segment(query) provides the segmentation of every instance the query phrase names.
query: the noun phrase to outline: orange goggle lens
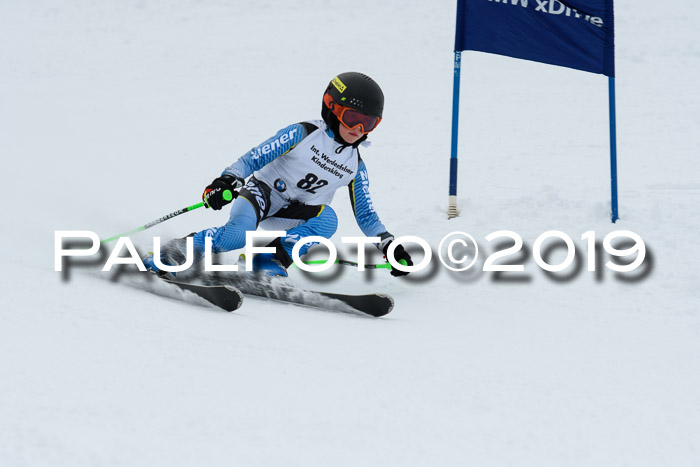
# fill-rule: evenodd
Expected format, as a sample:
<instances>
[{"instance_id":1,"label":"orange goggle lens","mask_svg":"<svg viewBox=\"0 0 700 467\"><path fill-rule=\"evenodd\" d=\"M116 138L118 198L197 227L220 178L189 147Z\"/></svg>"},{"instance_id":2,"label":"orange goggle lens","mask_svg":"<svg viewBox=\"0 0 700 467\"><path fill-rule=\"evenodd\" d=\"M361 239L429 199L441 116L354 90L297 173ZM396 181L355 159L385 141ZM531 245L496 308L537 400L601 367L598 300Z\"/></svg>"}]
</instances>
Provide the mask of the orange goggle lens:
<instances>
[{"instance_id":1,"label":"orange goggle lens","mask_svg":"<svg viewBox=\"0 0 700 467\"><path fill-rule=\"evenodd\" d=\"M353 129L360 126L363 133L368 133L374 130L381 120L381 118L364 114L354 109L337 104L333 99L329 92L324 95L324 103L345 127L349 129Z\"/></svg>"}]
</instances>

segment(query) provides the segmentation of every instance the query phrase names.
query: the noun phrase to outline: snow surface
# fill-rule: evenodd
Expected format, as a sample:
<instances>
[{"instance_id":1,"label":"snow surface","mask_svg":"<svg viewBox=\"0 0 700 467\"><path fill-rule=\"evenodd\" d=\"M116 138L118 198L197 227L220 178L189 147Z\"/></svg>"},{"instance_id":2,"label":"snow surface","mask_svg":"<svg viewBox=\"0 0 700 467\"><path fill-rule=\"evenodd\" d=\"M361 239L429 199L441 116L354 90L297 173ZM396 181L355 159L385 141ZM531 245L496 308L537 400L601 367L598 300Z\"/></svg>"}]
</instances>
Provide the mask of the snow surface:
<instances>
[{"instance_id":1,"label":"snow surface","mask_svg":"<svg viewBox=\"0 0 700 467\"><path fill-rule=\"evenodd\" d=\"M460 129L459 218L446 220L455 2L276 0L254 2L207 0L49 1L15 2L0 0L0 153L2 157L0 364L0 466L428 465L527 466L685 466L700 465L700 295L698 291L700 52L697 2L618 2L616 10L618 137L621 221L610 224L607 83L603 76L479 53L464 53ZM422 236L436 247L445 234L462 229L476 237L485 253L493 250L484 237L502 228L520 233L529 249L539 234L555 228L573 237L585 266L584 231L595 230L598 240L615 229L632 230L643 237L651 254L644 278L627 282L598 264L599 274L583 270L566 281L552 281L526 256L526 281L496 281L492 272L450 273L442 266L400 281L385 273L361 273L348 269L319 281L294 271L291 279L302 286L344 292L385 291L396 298L396 310L384 319L367 319L247 298L243 308L230 315L195 299L172 300L104 279L97 264L73 269L68 282L52 269L55 230L94 230L104 239L196 202L203 187L237 157L288 123L319 117L321 91L337 72L361 70L380 82L386 94L385 116L365 154L377 210L393 234ZM170 238L225 222L227 213L201 209L131 237L146 252L154 235ZM338 194L333 205L341 219L337 236L359 234L344 192Z\"/></svg>"}]
</instances>

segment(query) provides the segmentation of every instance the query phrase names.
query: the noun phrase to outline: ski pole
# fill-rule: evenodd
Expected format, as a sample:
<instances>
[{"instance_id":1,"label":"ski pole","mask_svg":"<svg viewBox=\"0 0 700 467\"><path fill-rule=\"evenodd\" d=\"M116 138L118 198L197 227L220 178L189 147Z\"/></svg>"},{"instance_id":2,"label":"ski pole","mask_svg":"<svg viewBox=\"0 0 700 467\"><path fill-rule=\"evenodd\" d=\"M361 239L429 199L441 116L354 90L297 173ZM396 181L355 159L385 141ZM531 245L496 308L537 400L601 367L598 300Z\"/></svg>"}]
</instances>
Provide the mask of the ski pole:
<instances>
[{"instance_id":1,"label":"ski pole","mask_svg":"<svg viewBox=\"0 0 700 467\"><path fill-rule=\"evenodd\" d=\"M387 269L391 270L393 269L389 262L379 264L365 264L364 267L366 269ZM336 259L334 264L338 264L346 266L357 267L360 263L340 259ZM304 264L309 265L321 264L325 264L327 260L312 260L310 261L304 261ZM399 263L403 265L407 265L407 262L404 260L400 260Z\"/></svg>"},{"instance_id":2,"label":"ski pole","mask_svg":"<svg viewBox=\"0 0 700 467\"><path fill-rule=\"evenodd\" d=\"M150 228L165 221L177 216L205 206L204 201L190 206L186 207L166 215L130 231L101 240L101 243L105 243L113 241L121 237L127 236ZM224 199L230 202L233 198L232 194L230 190L225 190L223 194Z\"/></svg>"}]
</instances>

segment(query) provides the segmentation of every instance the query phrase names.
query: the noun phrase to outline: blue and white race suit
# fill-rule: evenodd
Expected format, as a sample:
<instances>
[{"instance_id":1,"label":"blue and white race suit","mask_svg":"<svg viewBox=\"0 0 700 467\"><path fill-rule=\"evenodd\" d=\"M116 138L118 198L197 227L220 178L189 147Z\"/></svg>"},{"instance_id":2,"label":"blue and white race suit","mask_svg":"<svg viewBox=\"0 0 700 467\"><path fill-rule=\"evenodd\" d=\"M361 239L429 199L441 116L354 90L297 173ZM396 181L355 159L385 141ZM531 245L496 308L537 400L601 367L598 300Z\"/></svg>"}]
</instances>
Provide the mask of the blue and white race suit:
<instances>
[{"instance_id":1,"label":"blue and white race suit","mask_svg":"<svg viewBox=\"0 0 700 467\"><path fill-rule=\"evenodd\" d=\"M222 175L229 174L249 180L233 204L228 222L224 226L207 229L194 235L195 249L202 253L204 247L204 237L212 236L212 250L218 253L245 247L246 231L256 230L259 224L262 228L288 231L281 244L290 258L292 249L299 239L310 236L331 237L337 229L337 217L330 205L337 189L348 186L355 218L362 232L368 237L380 237L381 241L377 245L380 250L393 239L377 215L370 197L368 171L356 147L337 142L331 129L321 120L293 124L279 131L272 137L252 149L223 171ZM304 255L313 244L305 244L299 252Z\"/></svg>"}]
</instances>

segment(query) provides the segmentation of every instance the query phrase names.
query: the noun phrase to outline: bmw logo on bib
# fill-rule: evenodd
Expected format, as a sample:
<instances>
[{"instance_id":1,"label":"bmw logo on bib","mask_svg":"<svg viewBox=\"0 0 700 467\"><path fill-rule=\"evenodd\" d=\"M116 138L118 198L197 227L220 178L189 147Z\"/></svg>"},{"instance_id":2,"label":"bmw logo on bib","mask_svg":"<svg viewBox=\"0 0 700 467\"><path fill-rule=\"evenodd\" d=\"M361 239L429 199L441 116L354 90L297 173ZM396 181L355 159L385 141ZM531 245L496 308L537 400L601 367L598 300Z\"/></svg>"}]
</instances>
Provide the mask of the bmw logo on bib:
<instances>
[{"instance_id":1,"label":"bmw logo on bib","mask_svg":"<svg viewBox=\"0 0 700 467\"><path fill-rule=\"evenodd\" d=\"M274 183L275 189L279 191L279 192L283 192L286 191L287 187L285 182L282 179L278 178Z\"/></svg>"}]
</instances>

